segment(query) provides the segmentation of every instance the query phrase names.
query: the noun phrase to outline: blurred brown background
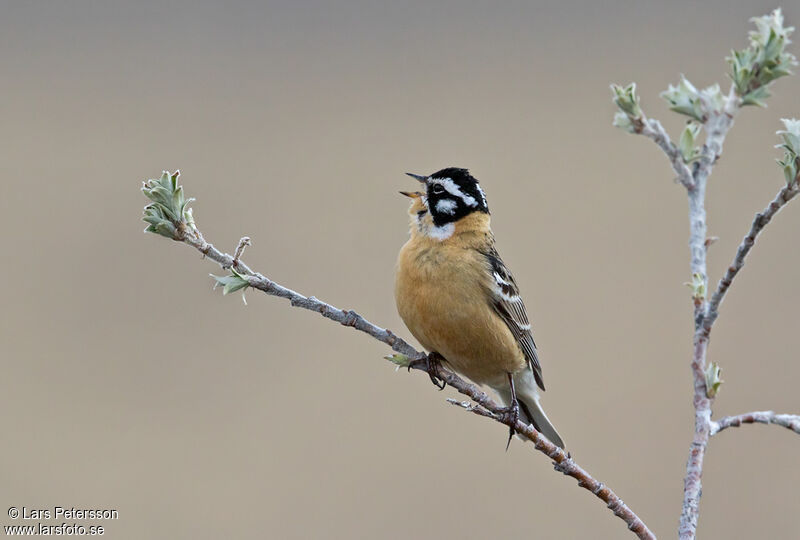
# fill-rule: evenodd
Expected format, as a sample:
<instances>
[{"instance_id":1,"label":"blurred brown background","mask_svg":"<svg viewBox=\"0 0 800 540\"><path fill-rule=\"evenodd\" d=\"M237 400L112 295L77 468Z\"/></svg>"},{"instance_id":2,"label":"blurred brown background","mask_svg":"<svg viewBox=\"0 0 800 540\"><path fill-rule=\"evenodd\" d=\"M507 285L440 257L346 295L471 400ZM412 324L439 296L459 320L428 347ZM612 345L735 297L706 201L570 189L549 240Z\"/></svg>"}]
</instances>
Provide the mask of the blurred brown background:
<instances>
[{"instance_id":1,"label":"blurred brown background","mask_svg":"<svg viewBox=\"0 0 800 540\"><path fill-rule=\"evenodd\" d=\"M617 2L538 3L207 3L8 2L0 20L2 91L0 224L3 231L2 330L0 524L8 525L7 506L118 508L120 519L103 523L110 538L631 538L600 502L554 472L546 458L517 441L504 453L505 428L450 407L424 376L396 372L382 359L386 346L273 298L248 292L249 305L212 291L208 273L221 271L186 247L142 233L140 181L180 167L200 227L210 241L230 252L242 234L253 238L246 262L287 286L319 297L407 335L394 309L392 291L394 257L407 236L406 201L396 191L414 186L402 172L428 173L449 165L469 167L486 188L501 252L520 282L534 325L548 386L544 404L578 462L611 486L664 539L676 534L684 468L691 432L690 309L685 195L653 143L611 128L610 82L638 81L645 109L677 135L682 122L656 95L683 72L698 86L725 81L724 55L745 45L749 19L775 8L770 2ZM709 351L727 379L714 409L719 416L761 408L800 413L796 351L800 210L794 203L768 229L724 305ZM703 538L798 538L796 483L800 482L800 438L778 427L749 426L711 440L704 479L700 533ZM709 189L709 233L721 237L710 253L710 274L715 284L757 210L764 207L784 181L774 159L779 117L800 116L800 79L779 80L767 110L747 109L738 117ZM788 23L800 24L797 5L786 5Z\"/></svg>"}]
</instances>

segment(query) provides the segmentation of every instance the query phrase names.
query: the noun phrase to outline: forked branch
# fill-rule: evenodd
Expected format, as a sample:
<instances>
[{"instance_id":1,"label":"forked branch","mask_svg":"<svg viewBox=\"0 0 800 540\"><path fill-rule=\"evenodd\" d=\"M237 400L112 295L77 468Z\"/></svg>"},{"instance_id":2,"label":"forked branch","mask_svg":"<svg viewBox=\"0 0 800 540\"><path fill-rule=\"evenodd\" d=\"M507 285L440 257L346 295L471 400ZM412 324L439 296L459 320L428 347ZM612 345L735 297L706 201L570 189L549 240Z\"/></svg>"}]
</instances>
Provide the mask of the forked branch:
<instances>
[{"instance_id":1,"label":"forked branch","mask_svg":"<svg viewBox=\"0 0 800 540\"><path fill-rule=\"evenodd\" d=\"M800 120L783 120L786 129L779 132L785 157L780 161L787 183L765 210L758 214L712 297L708 300L707 251L708 244L705 203L706 186L714 165L721 156L725 138L738 111L746 105L763 105L772 83L779 78L790 74L790 67L797 64L795 57L785 49L793 28L784 26L781 10L777 9L768 15L753 19L757 29L749 34L749 47L732 53L728 59L732 84L725 96L717 84L699 90L683 76L676 86L671 85L660 95L670 103L670 109L690 119L683 131L678 144L672 143L658 121L647 118L641 108L634 83L624 87L612 85L613 101L619 109L614 118L614 125L632 133L644 135L654 140L667 156L687 192L689 207L689 242L694 331L692 360L694 421L695 427L686 467L683 504L678 536L683 540L696 538L705 450L711 435L726 427L751 422L794 422L790 416L754 412L713 422L711 408L721 382L719 365L706 363L711 329L718 316L719 306L761 231L781 208L797 195L800 165ZM705 142L698 147L698 136L705 130Z\"/></svg>"}]
</instances>

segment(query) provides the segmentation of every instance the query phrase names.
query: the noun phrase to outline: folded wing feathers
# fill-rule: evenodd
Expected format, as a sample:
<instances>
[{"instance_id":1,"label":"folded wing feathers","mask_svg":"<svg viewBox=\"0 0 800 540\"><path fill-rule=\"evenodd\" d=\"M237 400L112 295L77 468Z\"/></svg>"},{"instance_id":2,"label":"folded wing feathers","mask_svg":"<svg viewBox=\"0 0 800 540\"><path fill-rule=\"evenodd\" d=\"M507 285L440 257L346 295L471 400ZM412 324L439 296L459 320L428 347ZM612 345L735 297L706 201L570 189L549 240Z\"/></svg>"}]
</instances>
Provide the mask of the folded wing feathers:
<instances>
[{"instance_id":1,"label":"folded wing feathers","mask_svg":"<svg viewBox=\"0 0 800 540\"><path fill-rule=\"evenodd\" d=\"M531 327L524 304L521 298L513 276L500 258L493 246L486 255L492 271L493 285L492 295L495 309L504 321L516 339L525 357L531 366L536 381L541 390L545 389L542 377L542 372L535 344L531 331Z\"/></svg>"}]
</instances>

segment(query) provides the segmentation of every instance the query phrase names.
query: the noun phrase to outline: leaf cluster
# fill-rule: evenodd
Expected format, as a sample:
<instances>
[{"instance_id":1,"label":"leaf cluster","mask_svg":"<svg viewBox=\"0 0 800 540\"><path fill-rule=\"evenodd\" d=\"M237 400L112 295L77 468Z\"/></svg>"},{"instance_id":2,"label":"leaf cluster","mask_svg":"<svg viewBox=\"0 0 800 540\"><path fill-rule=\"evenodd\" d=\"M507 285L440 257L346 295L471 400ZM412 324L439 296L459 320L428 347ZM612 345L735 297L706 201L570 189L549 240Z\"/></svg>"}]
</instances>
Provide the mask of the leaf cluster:
<instances>
[{"instance_id":1,"label":"leaf cluster","mask_svg":"<svg viewBox=\"0 0 800 540\"><path fill-rule=\"evenodd\" d=\"M630 133L636 133L640 128L641 124L642 112L639 103L639 97L636 93L636 83L631 83L624 87L614 84L611 85L613 101L620 110L614 115L613 125L622 129Z\"/></svg>"},{"instance_id":2,"label":"leaf cluster","mask_svg":"<svg viewBox=\"0 0 800 540\"><path fill-rule=\"evenodd\" d=\"M188 207L193 198L184 198L183 187L178 184L180 171L171 174L165 170L159 179L149 179L143 183L142 192L152 202L145 207L143 220L149 224L144 231L161 235L171 239L177 239L176 234L181 225L195 226L192 214L192 209Z\"/></svg>"},{"instance_id":3,"label":"leaf cluster","mask_svg":"<svg viewBox=\"0 0 800 540\"><path fill-rule=\"evenodd\" d=\"M783 27L784 20L780 7L768 15L751 19L757 28L749 33L749 46L742 50L733 50L727 60L731 68L730 76L743 105L765 106L765 98L769 97L768 85L778 78L791 74L790 68L798 63L796 57L784 49L791 42L788 37L794 31L794 27Z\"/></svg>"},{"instance_id":4,"label":"leaf cluster","mask_svg":"<svg viewBox=\"0 0 800 540\"><path fill-rule=\"evenodd\" d=\"M722 112L725 100L718 84L714 84L702 90L698 90L688 79L681 75L681 79L677 86L669 85L667 90L659 94L670 104L670 110L687 116L701 123L705 122L709 114Z\"/></svg>"}]
</instances>

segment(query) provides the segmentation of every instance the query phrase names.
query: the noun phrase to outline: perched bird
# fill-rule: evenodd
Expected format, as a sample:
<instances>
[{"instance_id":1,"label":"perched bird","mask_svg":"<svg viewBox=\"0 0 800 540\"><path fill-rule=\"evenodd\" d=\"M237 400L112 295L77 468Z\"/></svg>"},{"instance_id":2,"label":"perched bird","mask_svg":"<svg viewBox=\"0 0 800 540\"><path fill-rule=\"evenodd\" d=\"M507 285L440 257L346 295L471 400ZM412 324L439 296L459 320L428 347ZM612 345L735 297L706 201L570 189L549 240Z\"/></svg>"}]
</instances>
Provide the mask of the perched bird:
<instances>
[{"instance_id":1,"label":"perched bird","mask_svg":"<svg viewBox=\"0 0 800 540\"><path fill-rule=\"evenodd\" d=\"M486 197L479 183L465 168L445 168L429 176L409 174L422 184L422 191L400 192L412 199L410 210L410 238L399 253L396 272L395 295L398 312L411 333L434 358L441 358L457 372L482 385L486 385L495 390L510 412L535 428L552 442L563 448L563 441L539 404L539 389L544 390L541 368L528 317L515 281L496 250Z\"/></svg>"}]
</instances>

